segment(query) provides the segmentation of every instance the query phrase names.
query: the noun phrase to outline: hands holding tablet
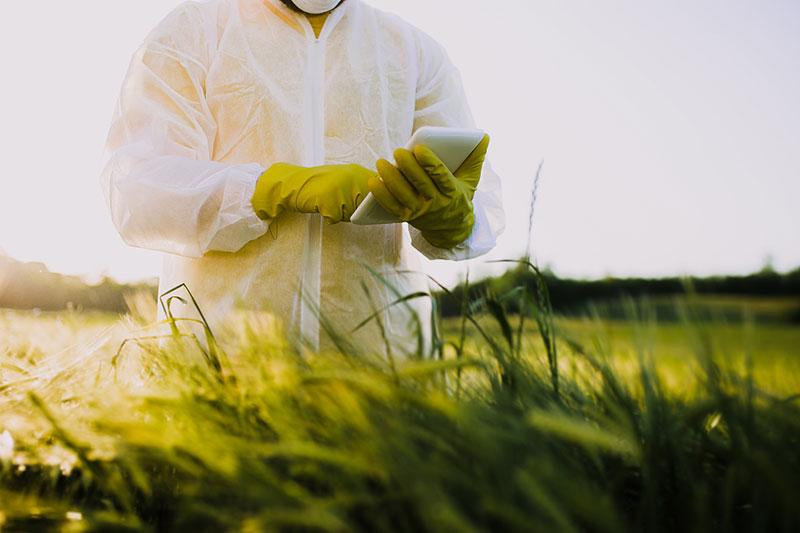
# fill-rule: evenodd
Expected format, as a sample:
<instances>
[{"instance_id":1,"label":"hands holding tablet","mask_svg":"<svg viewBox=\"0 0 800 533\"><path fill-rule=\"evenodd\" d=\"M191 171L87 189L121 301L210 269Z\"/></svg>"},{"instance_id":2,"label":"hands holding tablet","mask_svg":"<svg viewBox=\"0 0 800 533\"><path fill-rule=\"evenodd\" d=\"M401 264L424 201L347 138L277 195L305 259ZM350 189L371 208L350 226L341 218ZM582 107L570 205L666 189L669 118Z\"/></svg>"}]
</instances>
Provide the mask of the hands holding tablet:
<instances>
[{"instance_id":1,"label":"hands holding tablet","mask_svg":"<svg viewBox=\"0 0 800 533\"><path fill-rule=\"evenodd\" d=\"M330 224L349 221L362 225L406 222L419 229L426 240L438 248L451 249L469 237L475 224L472 200L479 181L490 138L481 130L434 127L422 127L413 135L406 148L395 150L395 165L381 158L376 164L377 172L355 165L331 165L307 168L281 163L273 164L259 179L251 202L259 218L274 218L286 210L304 213L318 213Z\"/></svg>"},{"instance_id":2,"label":"hands holding tablet","mask_svg":"<svg viewBox=\"0 0 800 533\"><path fill-rule=\"evenodd\" d=\"M452 248L465 240L471 234L474 223L472 200L481 176L481 171L489 143L489 135L484 135L481 141L454 173L446 165L432 150L421 144L412 150L398 149L395 153L396 166L383 159L377 161L377 168L380 178L374 177L369 180L370 192L387 212L419 229L426 240L435 246L447 249Z\"/></svg>"}]
</instances>

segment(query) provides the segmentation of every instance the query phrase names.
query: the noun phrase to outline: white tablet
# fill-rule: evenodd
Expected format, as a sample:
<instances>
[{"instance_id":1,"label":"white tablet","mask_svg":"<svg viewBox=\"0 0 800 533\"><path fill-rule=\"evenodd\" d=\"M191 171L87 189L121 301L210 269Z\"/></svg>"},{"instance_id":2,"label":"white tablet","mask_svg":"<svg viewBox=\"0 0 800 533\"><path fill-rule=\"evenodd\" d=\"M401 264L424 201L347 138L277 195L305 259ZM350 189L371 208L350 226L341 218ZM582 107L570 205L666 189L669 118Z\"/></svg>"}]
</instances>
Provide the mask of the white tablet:
<instances>
[{"instance_id":1,"label":"white tablet","mask_svg":"<svg viewBox=\"0 0 800 533\"><path fill-rule=\"evenodd\" d=\"M405 148L411 151L419 145L424 145L433 151L451 171L455 172L480 143L484 136L484 131L479 129L466 129L426 126L417 130ZM393 223L400 222L397 218L385 211L370 192L351 217L351 222L360 225L369 225Z\"/></svg>"}]
</instances>

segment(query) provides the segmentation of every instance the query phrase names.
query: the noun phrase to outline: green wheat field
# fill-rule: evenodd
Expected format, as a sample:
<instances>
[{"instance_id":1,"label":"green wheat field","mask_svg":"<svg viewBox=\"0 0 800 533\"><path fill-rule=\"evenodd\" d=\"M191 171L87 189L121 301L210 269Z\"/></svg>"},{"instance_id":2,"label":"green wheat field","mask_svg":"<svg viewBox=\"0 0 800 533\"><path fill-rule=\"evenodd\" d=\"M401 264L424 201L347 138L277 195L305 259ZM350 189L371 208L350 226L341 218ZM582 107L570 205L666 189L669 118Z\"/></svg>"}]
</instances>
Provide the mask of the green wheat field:
<instances>
[{"instance_id":1,"label":"green wheat field","mask_svg":"<svg viewBox=\"0 0 800 533\"><path fill-rule=\"evenodd\" d=\"M188 323L157 324L152 296L131 297L129 315L0 311L0 532L164 531L317 532L716 531L781 532L800 531L800 327L751 321L744 302L741 321L727 321L698 313L692 296L674 300L676 320L663 323L647 300L625 301L628 320L606 320L599 311L579 319L552 315L543 281L535 295L517 291L460 303L463 315L436 323L434 346L425 359L390 360L363 353L341 336L337 353L314 354L287 341L271 316L250 313L233 316L221 330L193 339ZM525 313L510 316L506 304L515 298Z\"/></svg>"}]
</instances>

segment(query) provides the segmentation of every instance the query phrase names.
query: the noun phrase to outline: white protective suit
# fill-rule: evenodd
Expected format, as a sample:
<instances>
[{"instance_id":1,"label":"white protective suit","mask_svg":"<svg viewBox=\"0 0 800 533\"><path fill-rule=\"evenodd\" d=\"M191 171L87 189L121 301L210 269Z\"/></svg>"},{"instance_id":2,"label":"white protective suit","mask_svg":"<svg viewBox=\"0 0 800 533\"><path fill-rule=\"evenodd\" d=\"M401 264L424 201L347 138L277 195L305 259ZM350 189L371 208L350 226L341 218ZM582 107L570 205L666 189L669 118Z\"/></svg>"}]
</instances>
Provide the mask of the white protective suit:
<instances>
[{"instance_id":1,"label":"white protective suit","mask_svg":"<svg viewBox=\"0 0 800 533\"><path fill-rule=\"evenodd\" d=\"M116 228L129 245L166 252L160 283L160 293L185 282L214 327L234 306L271 311L313 344L328 340L320 331L317 309L346 334L376 309L390 341L411 351L415 345L413 312L419 313L427 326L431 303L423 298L389 308L400 295L428 290L415 249L431 259L463 260L489 252L504 226L499 179L486 163L474 201L476 223L472 235L453 250L438 249L426 242L418 230L403 225L359 226L349 223L326 225L320 216L288 212L265 222L256 216L250 202L259 176L276 161L304 166L355 163L374 170L377 158L391 159L394 150L405 145L419 126L474 127L458 73L441 47L427 35L397 17L372 8L360 0L347 0L330 14L318 39L307 19L276 0L215 0L181 4L151 33L134 56L124 83L107 143L107 160L101 180ZM357 345L383 349L379 325L374 321L349 337ZM392 290L369 274L365 264L384 276ZM364 284L373 302L364 297Z\"/></svg>"}]
</instances>

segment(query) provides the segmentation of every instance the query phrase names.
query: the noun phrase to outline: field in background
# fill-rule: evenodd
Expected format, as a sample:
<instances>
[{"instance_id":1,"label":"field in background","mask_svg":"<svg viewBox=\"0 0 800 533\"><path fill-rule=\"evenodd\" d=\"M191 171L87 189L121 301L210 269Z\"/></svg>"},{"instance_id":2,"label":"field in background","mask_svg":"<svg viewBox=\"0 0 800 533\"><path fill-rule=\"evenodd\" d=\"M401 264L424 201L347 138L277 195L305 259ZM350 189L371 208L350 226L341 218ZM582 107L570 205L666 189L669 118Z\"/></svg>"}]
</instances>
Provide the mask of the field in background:
<instances>
[{"instance_id":1,"label":"field in background","mask_svg":"<svg viewBox=\"0 0 800 533\"><path fill-rule=\"evenodd\" d=\"M753 357L753 376L763 390L779 395L788 395L800 392L800 327L787 324L766 323L754 324L713 322L689 325L680 322L652 323L594 317L590 318L559 318L555 320L558 351L568 356L560 361L562 372L568 375L576 373L576 358L572 356L576 346L602 354L603 360L613 367L618 376L634 382L638 380L638 364L641 357L652 357L665 386L672 392L679 395L691 395L698 385L697 379L702 373L696 356L705 337L713 342L712 351L727 364L741 373L746 373L748 355ZM536 325L528 322L524 339L524 351L540 360L546 359L546 352ZM450 340L458 338L460 326L459 319L446 319L443 324L444 335ZM488 334L500 338L500 330L491 318L485 317L478 321ZM471 327L467 343L470 350L477 350L482 341ZM761 300L759 304L783 309L782 302ZM737 299L737 305L745 305L741 299Z\"/></svg>"},{"instance_id":2,"label":"field in background","mask_svg":"<svg viewBox=\"0 0 800 533\"><path fill-rule=\"evenodd\" d=\"M654 319L669 302L620 304L631 320L555 317L552 337L543 337L532 315L518 338L518 316L505 314L503 303L471 313L470 320L446 318L441 325L444 361L388 365L363 354L316 355L294 351L267 316L247 315L217 333L223 351L210 357L191 342L160 345L151 340L120 346L126 338L151 336L155 331L137 329L154 322L152 298L128 299L133 315L69 312L0 311L0 531L679 531L792 531L800 524L800 327L776 322L729 322L731 306L742 316L765 316L791 305L774 298L754 300L753 313L739 313L746 300L720 299L726 311L709 320L717 304L709 298L695 307L673 303L670 319L661 324Z\"/></svg>"},{"instance_id":3,"label":"field in background","mask_svg":"<svg viewBox=\"0 0 800 533\"><path fill-rule=\"evenodd\" d=\"M691 394L700 370L697 365L698 334L702 333L714 342L713 350L739 371L745 372L747 354L752 355L754 375L761 387L776 394L800 393L800 327L791 324L726 322L720 321L691 325L671 320L661 324L657 321L605 319L599 314L593 317L579 318L556 318L558 348L561 353L569 355L577 344L587 349L597 350L619 373L634 381L639 355L652 356L666 384L674 393ZM140 332L137 328L156 322L153 300L142 294L139 300L128 299L134 313L122 316L115 313L91 312L52 312L0 310L0 354L14 354L34 362L53 356L65 359L88 350L98 350L106 355L116 351L125 339L151 335L153 332ZM741 309L751 309L765 313L779 313L796 305L796 300L770 298L712 297L699 299L704 308L734 309L742 317ZM537 325L529 320L525 325L524 352L538 360L547 359ZM466 352L484 353L488 348L474 326L467 325ZM459 340L461 319L447 318L442 321L442 335L451 343ZM502 336L493 318L484 316L476 321L486 333L495 338ZM562 371L568 373L573 370L574 358L568 357L561 361ZM450 345L444 350L447 358L455 358L453 349ZM659 307L676 304L671 300L658 303ZM511 317L514 326L519 317Z\"/></svg>"}]
</instances>

